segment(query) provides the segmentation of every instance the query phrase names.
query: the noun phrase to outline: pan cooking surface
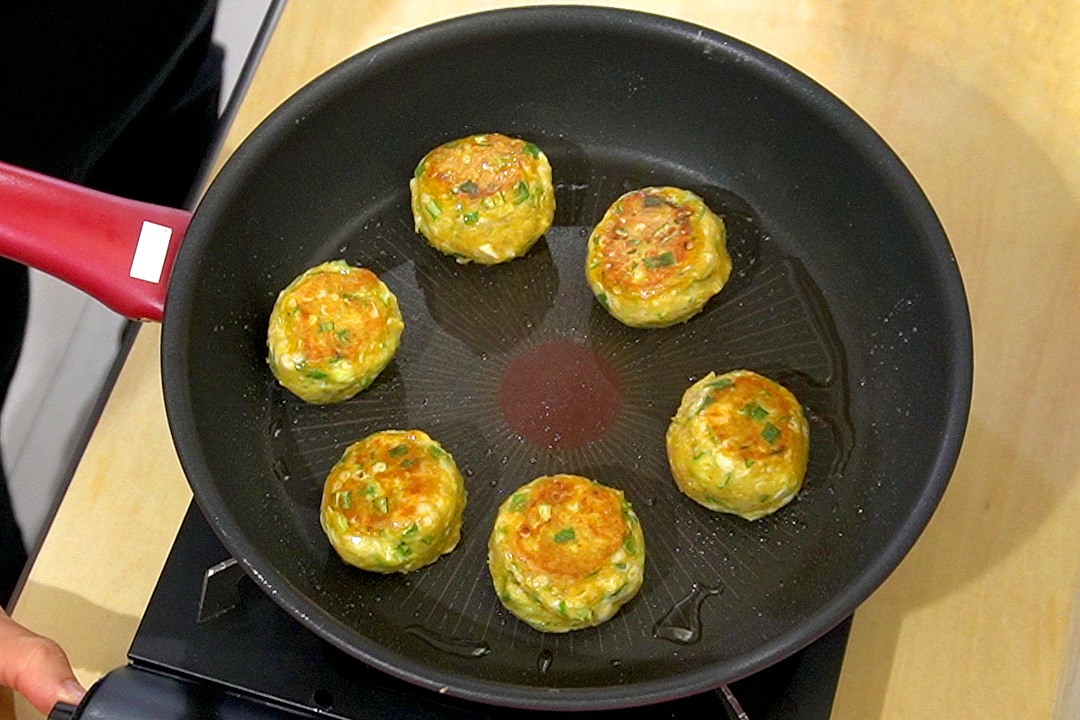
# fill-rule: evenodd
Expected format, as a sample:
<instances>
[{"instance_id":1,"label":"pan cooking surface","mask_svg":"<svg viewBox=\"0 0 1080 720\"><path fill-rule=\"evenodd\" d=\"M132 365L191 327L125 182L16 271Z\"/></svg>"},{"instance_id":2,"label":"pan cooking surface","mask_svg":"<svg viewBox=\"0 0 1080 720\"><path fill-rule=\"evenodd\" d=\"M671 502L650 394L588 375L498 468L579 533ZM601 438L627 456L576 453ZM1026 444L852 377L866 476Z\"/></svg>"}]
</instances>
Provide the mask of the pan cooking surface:
<instances>
[{"instance_id":1,"label":"pan cooking surface","mask_svg":"<svg viewBox=\"0 0 1080 720\"><path fill-rule=\"evenodd\" d=\"M477 674L538 686L582 687L628 681L641 663L698 662L747 649L722 639L733 623L756 625L746 640L767 635L776 618L790 611L785 583L800 583L800 568L819 535L832 530L810 517L827 517L852 444L844 353L820 293L798 259L783 254L744 201L677 170L622 164L611 158L581 179L557 185L558 214L553 229L525 258L495 266L460 265L429 247L413 231L406 190L389 196L327 248L323 260L338 257L375 270L398 297L407 325L397 357L371 387L349 402L332 406L308 406L277 386L267 372L268 441L275 459L276 489L291 509L294 532L305 540L315 587L342 588L350 601L333 609L340 619L365 634L388 623L395 627L400 651L439 662L439 652L472 659ZM503 610L496 597L486 567L487 540L497 507L514 490L538 475L573 472L623 490L641 517L646 536L646 576L641 593L612 620L600 627L561 635L537 633ZM774 516L752 523L706 510L679 493L669 475L663 436L685 389L706 373L746 367L766 373L791 387L809 412L812 444L806 484L797 501ZM457 550L418 572L384 577L345 566L331 551L318 525L318 506L324 477L348 445L370 433L387 428L426 430L452 453L467 479L469 497L462 540ZM726 223L735 269L727 286L691 321L665 330L636 330L618 323L595 301L582 272L587 234L611 201L629 189L662 182L686 187L700 193ZM551 158L559 178L560 157Z\"/></svg>"}]
</instances>

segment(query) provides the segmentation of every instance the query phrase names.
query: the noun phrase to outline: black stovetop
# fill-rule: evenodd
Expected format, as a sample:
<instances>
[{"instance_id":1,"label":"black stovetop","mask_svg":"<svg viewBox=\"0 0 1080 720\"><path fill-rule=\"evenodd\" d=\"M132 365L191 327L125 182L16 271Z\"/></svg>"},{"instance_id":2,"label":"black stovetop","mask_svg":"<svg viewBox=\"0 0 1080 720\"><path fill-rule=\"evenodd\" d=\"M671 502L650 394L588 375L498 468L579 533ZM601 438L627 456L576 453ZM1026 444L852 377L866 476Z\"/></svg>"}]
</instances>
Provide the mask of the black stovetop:
<instances>
[{"instance_id":1,"label":"black stovetop","mask_svg":"<svg viewBox=\"0 0 1080 720\"><path fill-rule=\"evenodd\" d=\"M372 668L334 648L286 614L246 577L239 579L239 604L210 620L199 621L203 582L207 569L229 559L194 503L188 512L129 652L131 665L108 674L91 692L77 716L88 718L154 718L170 720L212 716L222 718L275 718L328 717L352 720L390 718L515 718L522 720L545 713L483 705L419 688ZM740 716L717 690L649 707L587 713L590 717L615 719L681 717L824 720L829 717L850 625L850 619L799 653L728 687L744 714Z\"/></svg>"}]
</instances>

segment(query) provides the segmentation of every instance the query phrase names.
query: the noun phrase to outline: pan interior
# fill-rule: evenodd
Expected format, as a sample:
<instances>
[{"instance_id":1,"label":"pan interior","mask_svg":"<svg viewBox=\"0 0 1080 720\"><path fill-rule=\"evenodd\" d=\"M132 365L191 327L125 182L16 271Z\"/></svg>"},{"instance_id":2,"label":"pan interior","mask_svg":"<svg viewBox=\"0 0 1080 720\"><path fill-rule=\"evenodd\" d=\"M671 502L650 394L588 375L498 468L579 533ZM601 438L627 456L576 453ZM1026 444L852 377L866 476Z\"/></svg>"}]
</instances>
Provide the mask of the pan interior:
<instances>
[{"instance_id":1,"label":"pan interior","mask_svg":"<svg viewBox=\"0 0 1080 720\"><path fill-rule=\"evenodd\" d=\"M937 221L899 162L861 122L806 79L736 42L670 21L608 11L548 9L463 20L387 43L339 67L285 105L235 154L201 205L177 263L165 329L164 364L167 402L180 455L202 508L224 541L281 604L342 649L411 680L477 699L538 707L608 707L660 700L734 680L806 644L843 618L901 558L943 487L959 441L948 433L965 390L953 385L953 368L965 361L958 280ZM647 549L645 582L639 595L603 626L562 635L535 633L501 608L488 577L485 547L498 504L525 481L553 472L575 472L624 491L642 520ZM707 372L753 368L789 386L807 410L811 425L810 463L804 490L790 506L754 523L708 511L679 494L668 472L663 437L684 390ZM461 545L433 565L408 575L380 576L348 568L334 555L317 522L322 480L348 444L387 428L425 430L452 453L466 477L469 496ZM735 270L724 289L687 323L663 330L634 330L618 323L596 302L584 279L585 238L609 204L625 190L669 184L695 191L725 220ZM539 144L552 161L557 197L556 224L525 257L497 266L460 265L429 247L413 231L406 183L425 151L455 137L496 130ZM307 406L276 385L266 364L265 326L277 292L304 269L335 257L375 270L399 299L406 326L397 357L365 392L339 406ZM574 375L569 383L514 384L522 367L542 374L554 364ZM547 407L524 411L513 403L518 396Z\"/></svg>"},{"instance_id":2,"label":"pan interior","mask_svg":"<svg viewBox=\"0 0 1080 720\"><path fill-rule=\"evenodd\" d=\"M396 358L371 387L349 402L329 408L307 405L279 387L266 373L266 441L275 475L269 486L291 537L301 540L311 587L333 589L318 600L337 619L406 652L429 653L432 645L481 676L540 686L587 687L628 681L644 664L691 663L744 653L780 618L798 616L797 591L783 592L786 582L798 586L805 557L831 529L807 518L828 516L833 487L853 449L844 352L818 290L800 262L775 248L751 209L735 196L671 169L659 173L655 160L640 167L597 155L581 182L559 183L557 225L526 257L495 267L460 265L426 246L412 230L407 192L392 193L326 249L325 255L374 269L398 297L407 327ZM486 569L487 541L498 505L518 487L541 474L573 472L623 490L641 517L646 536L648 569L641 594L612 621L599 628L563 635L539 635L500 607ZM792 510L756 524L710 512L678 493L667 468L663 435L685 389L707 372L754 367L785 383L800 397L811 417L812 450L808 485ZM425 569L405 576L384 577L351 569L335 558L320 530L317 512L324 478L349 443L387 428L422 428L451 451L466 477L469 496L463 538L457 550ZM582 272L588 223L622 192L647 182L651 174L699 192L726 221L737 273L701 315L684 325L660 331L634 330L616 321L595 301ZM542 384L528 395L533 407L519 408L512 392L525 373L543 374L554 362L567 385ZM695 642L740 625L740 643ZM515 430L524 410L537 433ZM679 603L693 595L692 607L670 615Z\"/></svg>"}]
</instances>

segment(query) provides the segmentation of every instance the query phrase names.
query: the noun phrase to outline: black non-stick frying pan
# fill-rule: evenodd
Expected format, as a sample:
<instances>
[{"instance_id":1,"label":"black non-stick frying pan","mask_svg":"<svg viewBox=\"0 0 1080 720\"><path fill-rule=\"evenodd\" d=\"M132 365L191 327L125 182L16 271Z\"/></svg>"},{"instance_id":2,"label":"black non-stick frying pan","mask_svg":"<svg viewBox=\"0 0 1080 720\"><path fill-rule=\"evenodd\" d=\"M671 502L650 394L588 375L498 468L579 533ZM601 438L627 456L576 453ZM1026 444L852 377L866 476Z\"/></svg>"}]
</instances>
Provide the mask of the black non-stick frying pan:
<instances>
[{"instance_id":1,"label":"black non-stick frying pan","mask_svg":"<svg viewBox=\"0 0 1080 720\"><path fill-rule=\"evenodd\" d=\"M162 367L169 420L180 457L201 509L224 543L261 587L301 622L346 652L417 684L480 701L533 708L586 709L645 704L695 693L750 674L804 647L846 617L892 570L912 545L943 492L959 451L970 399L972 356L969 316L955 259L930 205L900 161L864 122L821 87L773 57L716 32L655 16L599 8L541 7L474 15L418 30L373 47L319 77L283 105L237 150L202 200L175 263L163 330ZM501 609L486 570L486 542L497 506L514 489L540 474L576 472L625 491L643 521L647 550L644 587L613 621L561 636L536 633ZM678 493L668 471L662 436L685 388L708 372L751 368L783 382L801 399L811 419L811 453L805 488L791 505L755 523L708 511ZM433 565L408 575L369 575L339 562L319 529L317 510L323 478L347 445L375 430L422 428L450 449L467 478L469 498L460 547ZM633 330L612 319L594 300L583 276L585 236L618 194L647 185L675 185L698 192L725 221L735 268L730 282L697 318L665 330ZM463 266L431 249L413 232L406 185L414 167L428 149L465 134L497 131L535 141L552 160L557 198L555 226L526 257L494 267ZM369 389L340 406L308 406L276 386L265 362L267 318L277 292L303 269L334 257L373 269L397 295L407 324L398 356Z\"/></svg>"}]
</instances>

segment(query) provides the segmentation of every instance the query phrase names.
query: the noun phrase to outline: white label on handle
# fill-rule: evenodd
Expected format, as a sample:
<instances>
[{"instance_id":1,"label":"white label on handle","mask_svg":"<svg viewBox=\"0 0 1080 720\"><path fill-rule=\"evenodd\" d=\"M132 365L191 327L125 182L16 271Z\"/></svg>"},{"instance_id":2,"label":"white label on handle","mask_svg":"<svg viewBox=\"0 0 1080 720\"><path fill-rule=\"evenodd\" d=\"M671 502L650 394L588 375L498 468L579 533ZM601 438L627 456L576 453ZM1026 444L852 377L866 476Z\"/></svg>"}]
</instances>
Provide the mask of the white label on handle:
<instances>
[{"instance_id":1,"label":"white label on handle","mask_svg":"<svg viewBox=\"0 0 1080 720\"><path fill-rule=\"evenodd\" d=\"M172 232L171 228L148 221L144 221L131 265L130 276L137 279L158 283L160 280Z\"/></svg>"}]
</instances>

